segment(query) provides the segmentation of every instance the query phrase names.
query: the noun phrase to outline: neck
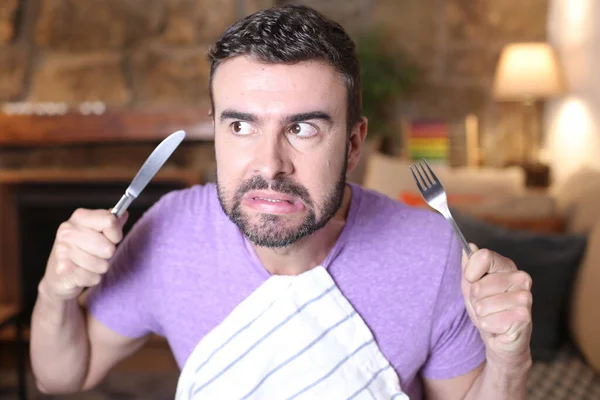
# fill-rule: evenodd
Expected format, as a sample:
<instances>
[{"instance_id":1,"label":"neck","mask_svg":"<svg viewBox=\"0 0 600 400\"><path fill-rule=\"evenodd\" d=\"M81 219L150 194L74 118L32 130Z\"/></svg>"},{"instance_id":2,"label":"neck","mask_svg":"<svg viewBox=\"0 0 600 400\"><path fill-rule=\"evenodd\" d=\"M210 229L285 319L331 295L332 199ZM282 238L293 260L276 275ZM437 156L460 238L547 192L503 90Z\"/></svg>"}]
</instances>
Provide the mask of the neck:
<instances>
[{"instance_id":1,"label":"neck","mask_svg":"<svg viewBox=\"0 0 600 400\"><path fill-rule=\"evenodd\" d=\"M335 215L323 228L289 246L281 248L273 248L259 247L253 244L256 253L266 270L275 275L298 275L315 267L321 264L325 259L334 246L342 231L345 226L350 204L352 194L349 186L346 186L341 207Z\"/></svg>"}]
</instances>

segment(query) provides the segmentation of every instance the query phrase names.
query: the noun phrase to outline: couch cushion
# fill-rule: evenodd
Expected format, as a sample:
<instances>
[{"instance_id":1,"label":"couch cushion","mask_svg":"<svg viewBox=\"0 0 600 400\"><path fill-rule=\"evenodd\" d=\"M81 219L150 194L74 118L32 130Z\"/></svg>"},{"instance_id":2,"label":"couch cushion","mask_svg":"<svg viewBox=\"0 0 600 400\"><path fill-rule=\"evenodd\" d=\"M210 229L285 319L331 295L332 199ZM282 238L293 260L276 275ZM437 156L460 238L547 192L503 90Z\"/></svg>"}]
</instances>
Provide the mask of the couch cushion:
<instances>
[{"instance_id":1,"label":"couch cushion","mask_svg":"<svg viewBox=\"0 0 600 400\"><path fill-rule=\"evenodd\" d=\"M600 374L600 257L600 219L595 225L590 234L587 248L573 287L573 295L570 313L570 326L573 339L591 366Z\"/></svg>"},{"instance_id":2,"label":"couch cushion","mask_svg":"<svg viewBox=\"0 0 600 400\"><path fill-rule=\"evenodd\" d=\"M525 177L521 168L515 167L501 169L495 168L453 168L443 165L431 165L435 173L441 181L451 201L457 203L481 203L491 199L522 194L525 189ZM395 200L410 199L418 199L418 192L409 168L412 162L403 158L387 156L380 153L374 153L369 158L364 184L366 188L377 191Z\"/></svg>"},{"instance_id":3,"label":"couch cushion","mask_svg":"<svg viewBox=\"0 0 600 400\"><path fill-rule=\"evenodd\" d=\"M454 208L452 211L457 223L468 241L475 243L479 248L487 248L513 260L518 267L531 275L533 282L532 288L533 298L532 314L533 322L533 330L531 342L532 355L535 360L550 360L566 338L566 323L565 316L572 282L577 271L586 246L586 238L582 236L569 236L544 234L496 226L459 212Z\"/></svg>"}]
</instances>

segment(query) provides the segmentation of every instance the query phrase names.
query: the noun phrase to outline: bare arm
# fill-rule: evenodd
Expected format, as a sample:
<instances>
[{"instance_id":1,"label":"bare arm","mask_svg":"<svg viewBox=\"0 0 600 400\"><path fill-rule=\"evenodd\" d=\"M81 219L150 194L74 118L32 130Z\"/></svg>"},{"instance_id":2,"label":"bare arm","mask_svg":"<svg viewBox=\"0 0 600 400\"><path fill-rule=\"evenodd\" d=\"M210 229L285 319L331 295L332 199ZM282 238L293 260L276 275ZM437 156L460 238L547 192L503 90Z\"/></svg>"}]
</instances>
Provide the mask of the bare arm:
<instances>
[{"instance_id":1,"label":"bare arm","mask_svg":"<svg viewBox=\"0 0 600 400\"><path fill-rule=\"evenodd\" d=\"M148 338L128 338L115 333L90 316L86 316L78 301L84 288L97 285L110 267L110 260L115 253L116 245L122 240L122 227L126 218L119 220L107 210L87 210L79 209L59 227L44 277L38 287L38 295L31 320L31 344L30 349L33 370L39 389L47 393L72 393L90 388L97 384L115 364L141 347Z\"/></svg>"},{"instance_id":2,"label":"bare arm","mask_svg":"<svg viewBox=\"0 0 600 400\"><path fill-rule=\"evenodd\" d=\"M485 363L483 363L473 370L463 375L448 379L439 380L435 380L424 378L423 381L425 399L430 400L463 400L468 392L478 379L484 369Z\"/></svg>"},{"instance_id":3,"label":"bare arm","mask_svg":"<svg viewBox=\"0 0 600 400\"><path fill-rule=\"evenodd\" d=\"M99 383L113 366L137 350L147 341L147 337L135 339L122 336L110 330L91 316L86 316L76 299L67 300L57 299L45 293L42 282L32 317L31 352L32 366L38 388L45 393L64 394L90 389Z\"/></svg>"},{"instance_id":4,"label":"bare arm","mask_svg":"<svg viewBox=\"0 0 600 400\"><path fill-rule=\"evenodd\" d=\"M496 368L488 364L477 378L475 382L465 397L466 400L478 399L501 400L509 399L512 400L525 400L527 396L527 380L529 365L525 365L510 369Z\"/></svg>"},{"instance_id":5,"label":"bare arm","mask_svg":"<svg viewBox=\"0 0 600 400\"><path fill-rule=\"evenodd\" d=\"M483 363L475 369L466 374L454 378L443 380L436 380L424 379L424 384L425 398L428 400L473 400L477 399L496 400L525 400L527 392L527 376L528 364L517 368L513 368L509 371L497 369L485 363Z\"/></svg>"},{"instance_id":6,"label":"bare arm","mask_svg":"<svg viewBox=\"0 0 600 400\"><path fill-rule=\"evenodd\" d=\"M427 399L444 400L462 399L467 400L525 400L527 396L527 378L532 362L529 344L532 326L531 319L531 277L518 269L512 261L488 250L479 250L469 259L463 258L463 274L462 289L466 307L471 319L479 331L486 347L486 362L467 374L447 380L424 380L425 391Z\"/></svg>"}]
</instances>

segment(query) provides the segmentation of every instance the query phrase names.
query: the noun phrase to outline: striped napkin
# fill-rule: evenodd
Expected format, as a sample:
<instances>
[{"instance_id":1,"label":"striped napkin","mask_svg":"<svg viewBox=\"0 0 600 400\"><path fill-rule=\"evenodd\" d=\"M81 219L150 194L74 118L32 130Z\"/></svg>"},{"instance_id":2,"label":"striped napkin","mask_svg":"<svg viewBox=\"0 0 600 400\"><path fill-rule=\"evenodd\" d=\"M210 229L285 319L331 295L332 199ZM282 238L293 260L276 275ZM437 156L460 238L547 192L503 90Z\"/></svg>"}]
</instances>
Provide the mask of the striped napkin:
<instances>
[{"instance_id":1,"label":"striped napkin","mask_svg":"<svg viewBox=\"0 0 600 400\"><path fill-rule=\"evenodd\" d=\"M337 287L325 269L320 266L297 276L272 276L233 311L224 321L201 340L186 362L179 378L176 395L176 400L199 399L384 399L407 400L408 396L402 392L397 374L378 348L369 329Z\"/></svg>"}]
</instances>

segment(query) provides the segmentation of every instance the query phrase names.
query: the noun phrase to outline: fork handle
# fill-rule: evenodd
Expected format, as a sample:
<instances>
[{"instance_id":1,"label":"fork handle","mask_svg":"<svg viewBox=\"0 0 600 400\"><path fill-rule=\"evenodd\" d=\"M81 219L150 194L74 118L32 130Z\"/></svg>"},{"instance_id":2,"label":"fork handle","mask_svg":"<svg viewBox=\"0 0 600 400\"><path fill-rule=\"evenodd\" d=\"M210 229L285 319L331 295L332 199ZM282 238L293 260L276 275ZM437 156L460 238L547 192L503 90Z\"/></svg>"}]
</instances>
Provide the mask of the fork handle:
<instances>
[{"instance_id":1,"label":"fork handle","mask_svg":"<svg viewBox=\"0 0 600 400\"><path fill-rule=\"evenodd\" d=\"M450 223L453 229L460 241L469 259L472 256L473 252L466 239L462 233L460 229L452 217L447 218L448 222Z\"/></svg>"}]
</instances>

